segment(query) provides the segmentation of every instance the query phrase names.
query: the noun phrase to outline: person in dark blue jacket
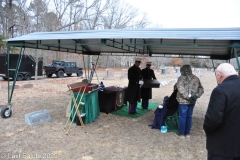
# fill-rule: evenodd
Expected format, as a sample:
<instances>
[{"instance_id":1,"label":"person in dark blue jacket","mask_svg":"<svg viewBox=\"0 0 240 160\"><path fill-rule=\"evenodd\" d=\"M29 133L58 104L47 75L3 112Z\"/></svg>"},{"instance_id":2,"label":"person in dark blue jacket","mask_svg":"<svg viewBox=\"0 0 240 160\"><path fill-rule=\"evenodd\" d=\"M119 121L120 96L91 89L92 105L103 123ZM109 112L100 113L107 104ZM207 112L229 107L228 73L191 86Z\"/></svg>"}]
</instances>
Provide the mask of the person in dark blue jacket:
<instances>
[{"instance_id":1,"label":"person in dark blue jacket","mask_svg":"<svg viewBox=\"0 0 240 160\"><path fill-rule=\"evenodd\" d=\"M136 56L134 65L128 69L128 80L129 80L127 92L127 99L129 103L129 113L132 114L137 114L137 112L136 110L138 101L140 101L140 87L143 83L142 79L141 70L139 67L141 62L141 58L137 57Z\"/></svg>"},{"instance_id":2,"label":"person in dark blue jacket","mask_svg":"<svg viewBox=\"0 0 240 160\"><path fill-rule=\"evenodd\" d=\"M218 84L218 86L214 88L211 94L210 99L204 121L203 128L206 134L206 148L208 152L208 160L240 160L240 90L240 79L237 73L232 65L227 63L222 63L217 67L216 72L216 77Z\"/></svg>"}]
</instances>

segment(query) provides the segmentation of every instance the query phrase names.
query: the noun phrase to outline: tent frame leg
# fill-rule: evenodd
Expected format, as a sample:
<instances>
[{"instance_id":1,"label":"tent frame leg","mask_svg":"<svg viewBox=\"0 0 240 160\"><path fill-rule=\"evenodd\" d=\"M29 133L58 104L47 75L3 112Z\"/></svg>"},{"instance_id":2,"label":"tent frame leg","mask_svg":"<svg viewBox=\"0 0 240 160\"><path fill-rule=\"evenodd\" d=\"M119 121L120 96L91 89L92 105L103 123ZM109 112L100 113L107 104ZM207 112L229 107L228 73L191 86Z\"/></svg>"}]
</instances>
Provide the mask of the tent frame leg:
<instances>
[{"instance_id":1,"label":"tent frame leg","mask_svg":"<svg viewBox=\"0 0 240 160\"><path fill-rule=\"evenodd\" d=\"M237 63L238 67L238 74L240 77L240 64L238 56L237 50L238 49L234 48L234 52Z\"/></svg>"},{"instance_id":2,"label":"tent frame leg","mask_svg":"<svg viewBox=\"0 0 240 160\"><path fill-rule=\"evenodd\" d=\"M8 104L11 105L12 96L14 91L15 86L18 74L19 69L21 64L22 57L24 53L24 48L23 50L22 46L18 57L16 68L17 69L10 69L10 46L8 49L7 57L8 56L7 60L7 64L8 78ZM10 88L10 81L9 77L10 73L10 71L15 71L13 82L13 84L11 88ZM11 93L10 90L10 89L11 89Z\"/></svg>"},{"instance_id":3,"label":"tent frame leg","mask_svg":"<svg viewBox=\"0 0 240 160\"><path fill-rule=\"evenodd\" d=\"M212 58L211 61L212 59L213 70L214 68L215 77L216 77L216 73L214 63ZM216 80L216 81L218 85L217 79L217 77Z\"/></svg>"},{"instance_id":4,"label":"tent frame leg","mask_svg":"<svg viewBox=\"0 0 240 160\"><path fill-rule=\"evenodd\" d=\"M21 47L17 62L15 70L14 68L9 68L11 67L10 64L11 60L10 59L10 49L11 45L7 45L7 71L8 89L8 95L7 104L1 111L1 117L4 118L9 118L11 116L12 112L12 104L11 102L13 94L15 88L16 82L18 75L18 73L22 59L23 53L24 55L24 49L26 49L21 46ZM10 83L10 73L14 72L13 80L12 85Z\"/></svg>"},{"instance_id":5,"label":"tent frame leg","mask_svg":"<svg viewBox=\"0 0 240 160\"><path fill-rule=\"evenodd\" d=\"M84 58L84 54L82 60L83 58L83 61L85 74L87 83L91 83L92 81L92 79L95 72L97 79L99 84L98 74L97 76L96 69L95 71L99 58L99 54L96 61L96 64L95 64L92 62L90 62L90 59L91 59L88 55L87 62L87 68L86 65L85 60ZM91 63L91 69L90 67L90 63Z\"/></svg>"}]
</instances>

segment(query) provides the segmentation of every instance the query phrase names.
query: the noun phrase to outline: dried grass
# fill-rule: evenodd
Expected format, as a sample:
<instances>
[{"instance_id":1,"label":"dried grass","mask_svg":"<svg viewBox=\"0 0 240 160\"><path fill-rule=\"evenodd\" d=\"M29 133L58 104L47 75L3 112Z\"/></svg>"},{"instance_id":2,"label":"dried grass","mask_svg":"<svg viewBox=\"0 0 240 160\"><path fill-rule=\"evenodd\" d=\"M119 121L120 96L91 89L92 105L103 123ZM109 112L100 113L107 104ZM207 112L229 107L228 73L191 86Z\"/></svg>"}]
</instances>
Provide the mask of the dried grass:
<instances>
[{"instance_id":1,"label":"dried grass","mask_svg":"<svg viewBox=\"0 0 240 160\"><path fill-rule=\"evenodd\" d=\"M206 159L207 155L205 147L205 135L202 129L203 119L212 89L216 86L215 76L213 72L207 71L201 76L195 73L200 78L205 89L205 93L198 101L193 114L193 122L191 138L180 139L173 133L169 132L164 134L156 129L152 129L147 125L152 123L154 118L154 111L151 111L139 118L133 119L118 116L110 114L100 113L100 115L93 123L85 125L85 130L81 127L73 125L70 130L70 134L66 136L66 130L64 127L67 120L66 115L66 108L69 103L71 96L68 91L67 84L79 82L83 79L76 77L67 77L59 79L55 78L44 78L36 80L16 82L20 86L28 83L33 84L33 88L19 88L14 91L13 100L13 113L11 118L1 119L0 124L0 135L1 139L0 148L1 159L7 159L3 156L16 156L20 155L20 159L37 159L39 155L42 158L47 155L53 159L68 159L99 160L106 159L121 160L131 159L152 160L156 159L169 160L181 159L186 160ZM39 110L47 110L50 114L53 120L48 123L44 123L34 126L28 126L24 121L24 115L28 113L37 111ZM172 93L174 82L172 82L167 85L157 89L153 89L153 97L152 102L162 103L163 97ZM127 86L127 79L120 79L120 70L115 70L115 80L102 80L102 77L97 77L107 86L116 85L123 86ZM170 74L163 75L159 72L155 71L157 77L159 81L167 81L177 78L172 68ZM7 98L6 81L0 81L1 88L0 93L1 104L7 102ZM95 77L92 83L98 83Z\"/></svg>"}]
</instances>

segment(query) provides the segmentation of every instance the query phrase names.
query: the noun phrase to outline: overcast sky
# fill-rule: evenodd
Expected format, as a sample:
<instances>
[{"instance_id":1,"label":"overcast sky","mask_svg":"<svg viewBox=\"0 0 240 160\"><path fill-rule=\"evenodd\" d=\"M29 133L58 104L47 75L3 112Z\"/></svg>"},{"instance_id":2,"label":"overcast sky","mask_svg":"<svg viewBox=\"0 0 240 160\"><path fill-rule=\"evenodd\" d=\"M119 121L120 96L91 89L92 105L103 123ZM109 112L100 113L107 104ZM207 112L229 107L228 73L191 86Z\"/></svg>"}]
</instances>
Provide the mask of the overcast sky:
<instances>
[{"instance_id":1,"label":"overcast sky","mask_svg":"<svg viewBox=\"0 0 240 160\"><path fill-rule=\"evenodd\" d=\"M150 20L153 24L158 24L159 26L166 27L197 28L232 27L240 27L240 0L124 0L128 3L139 9L140 12L147 12Z\"/></svg>"}]
</instances>

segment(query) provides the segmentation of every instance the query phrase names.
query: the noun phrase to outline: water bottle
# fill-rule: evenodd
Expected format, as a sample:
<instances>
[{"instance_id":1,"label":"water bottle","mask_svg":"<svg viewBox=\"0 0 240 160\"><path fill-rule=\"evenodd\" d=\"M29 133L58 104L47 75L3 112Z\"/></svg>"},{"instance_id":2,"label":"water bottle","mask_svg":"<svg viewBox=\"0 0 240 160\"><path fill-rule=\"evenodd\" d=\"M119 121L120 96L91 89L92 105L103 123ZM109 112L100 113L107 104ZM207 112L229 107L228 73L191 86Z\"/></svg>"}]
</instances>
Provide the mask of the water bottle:
<instances>
[{"instance_id":1,"label":"water bottle","mask_svg":"<svg viewBox=\"0 0 240 160\"><path fill-rule=\"evenodd\" d=\"M100 91L102 91L106 88L105 87L103 83L102 81L99 85Z\"/></svg>"},{"instance_id":2,"label":"water bottle","mask_svg":"<svg viewBox=\"0 0 240 160\"><path fill-rule=\"evenodd\" d=\"M161 133L166 133L167 131L167 126L161 126L160 131L161 129Z\"/></svg>"}]
</instances>

